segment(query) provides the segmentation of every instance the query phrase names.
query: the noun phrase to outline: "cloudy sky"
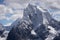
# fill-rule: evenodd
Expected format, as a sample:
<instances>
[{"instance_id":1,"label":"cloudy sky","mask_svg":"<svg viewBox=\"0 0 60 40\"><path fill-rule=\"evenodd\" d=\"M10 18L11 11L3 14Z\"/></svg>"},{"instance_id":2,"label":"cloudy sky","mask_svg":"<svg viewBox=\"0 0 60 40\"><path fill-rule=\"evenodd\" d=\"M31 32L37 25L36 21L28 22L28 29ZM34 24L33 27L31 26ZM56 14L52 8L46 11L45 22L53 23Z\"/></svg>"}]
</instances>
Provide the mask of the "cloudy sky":
<instances>
[{"instance_id":1,"label":"cloudy sky","mask_svg":"<svg viewBox=\"0 0 60 40\"><path fill-rule=\"evenodd\" d=\"M60 1L58 0L0 0L0 23L1 23L6 26L12 25L10 24L13 22L18 18L22 18L23 16L23 9L26 8L29 3L37 5L37 6L41 6L43 8L47 9L51 14L53 18L59 21L60 21Z\"/></svg>"}]
</instances>

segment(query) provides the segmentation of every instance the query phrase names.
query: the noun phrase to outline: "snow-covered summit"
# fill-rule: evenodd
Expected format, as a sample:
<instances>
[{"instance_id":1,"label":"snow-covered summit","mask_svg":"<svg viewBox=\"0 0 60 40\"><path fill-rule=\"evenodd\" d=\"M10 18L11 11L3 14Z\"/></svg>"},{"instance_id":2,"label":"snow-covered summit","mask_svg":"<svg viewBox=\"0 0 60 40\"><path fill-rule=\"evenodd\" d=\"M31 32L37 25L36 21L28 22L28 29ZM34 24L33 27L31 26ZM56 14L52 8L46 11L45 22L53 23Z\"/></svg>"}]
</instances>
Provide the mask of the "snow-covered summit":
<instances>
[{"instance_id":1,"label":"snow-covered summit","mask_svg":"<svg viewBox=\"0 0 60 40\"><path fill-rule=\"evenodd\" d=\"M23 14L23 18L21 19L18 18L12 25L13 28L11 30L7 38L7 40L11 40L9 39L13 40L29 40L27 39L31 40L29 39L34 40L34 39L39 40L45 40L47 38L48 40L49 36L51 40L52 36L50 35L53 35L53 38L57 36L58 35L55 35L58 34L57 30L58 32L57 28L58 30L59 26L58 22L54 19L52 18L50 14L47 10L35 5L30 4L24 9ZM56 32L56 34L54 33ZM19 36L20 34L21 36ZM21 37L21 39L19 38ZM54 31L54 32L53 33L53 31ZM11 36L12 36L12 37L11 38ZM14 39L14 37L15 37L15 38Z\"/></svg>"}]
</instances>

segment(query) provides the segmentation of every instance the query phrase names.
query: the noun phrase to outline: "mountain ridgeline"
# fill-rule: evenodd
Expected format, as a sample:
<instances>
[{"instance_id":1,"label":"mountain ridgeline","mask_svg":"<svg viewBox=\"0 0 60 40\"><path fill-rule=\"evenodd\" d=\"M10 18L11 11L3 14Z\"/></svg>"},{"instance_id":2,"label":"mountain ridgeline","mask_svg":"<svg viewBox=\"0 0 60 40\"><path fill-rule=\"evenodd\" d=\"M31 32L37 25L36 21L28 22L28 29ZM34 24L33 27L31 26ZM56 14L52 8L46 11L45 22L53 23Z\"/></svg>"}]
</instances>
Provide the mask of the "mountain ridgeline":
<instances>
[{"instance_id":1,"label":"mountain ridgeline","mask_svg":"<svg viewBox=\"0 0 60 40\"><path fill-rule=\"evenodd\" d=\"M7 40L57 40L57 38L54 37L58 37L58 36L60 33L58 32L60 30L60 25L59 25L59 22L54 19L51 17L50 13L46 9L43 9L40 7L39 6L31 5L30 3L26 8L25 8L23 13L24 13L23 18L21 19L19 18L11 26L12 26L12 29L10 31L8 35ZM53 32L50 31L53 30ZM55 32L57 33L55 34ZM54 30L53 29L54 29ZM59 40L60 40L60 39Z\"/></svg>"}]
</instances>

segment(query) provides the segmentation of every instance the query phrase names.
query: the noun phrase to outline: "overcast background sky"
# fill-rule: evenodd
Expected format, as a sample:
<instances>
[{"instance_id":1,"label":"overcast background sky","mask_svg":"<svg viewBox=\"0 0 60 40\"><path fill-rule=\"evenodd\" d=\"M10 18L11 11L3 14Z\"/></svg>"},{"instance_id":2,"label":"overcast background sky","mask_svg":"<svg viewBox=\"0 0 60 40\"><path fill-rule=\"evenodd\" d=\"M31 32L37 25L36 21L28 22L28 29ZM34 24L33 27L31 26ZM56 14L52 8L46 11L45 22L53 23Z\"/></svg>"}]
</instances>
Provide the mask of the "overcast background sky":
<instances>
[{"instance_id":1,"label":"overcast background sky","mask_svg":"<svg viewBox=\"0 0 60 40\"><path fill-rule=\"evenodd\" d=\"M6 26L12 25L10 24L16 20L16 19L20 17L21 19L23 16L23 9L26 8L29 3L39 6L41 6L43 8L48 10L54 19L58 20L59 22L60 20L60 0L0 0L0 23L1 23Z\"/></svg>"}]
</instances>

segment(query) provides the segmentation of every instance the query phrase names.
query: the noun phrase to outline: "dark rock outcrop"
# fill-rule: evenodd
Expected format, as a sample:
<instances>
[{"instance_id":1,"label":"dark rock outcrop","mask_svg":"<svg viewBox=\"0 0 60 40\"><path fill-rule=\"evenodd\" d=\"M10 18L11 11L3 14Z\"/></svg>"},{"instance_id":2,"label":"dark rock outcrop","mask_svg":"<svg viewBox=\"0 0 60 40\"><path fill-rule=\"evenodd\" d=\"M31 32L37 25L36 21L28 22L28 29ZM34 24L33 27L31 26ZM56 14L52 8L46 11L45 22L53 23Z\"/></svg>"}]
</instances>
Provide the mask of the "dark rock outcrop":
<instances>
[{"instance_id":1,"label":"dark rock outcrop","mask_svg":"<svg viewBox=\"0 0 60 40\"><path fill-rule=\"evenodd\" d=\"M12 28L12 29L8 35L7 40L43 40L47 37L48 33L48 29L47 31L44 25L41 25L40 28L36 28L38 29L34 31L38 34L36 35L32 35L31 32L32 28L33 30L31 23L30 25L26 25L26 23L23 23L21 24L17 27ZM27 28L26 29L26 27L27 27ZM43 29L44 29L44 30L43 31Z\"/></svg>"}]
</instances>

